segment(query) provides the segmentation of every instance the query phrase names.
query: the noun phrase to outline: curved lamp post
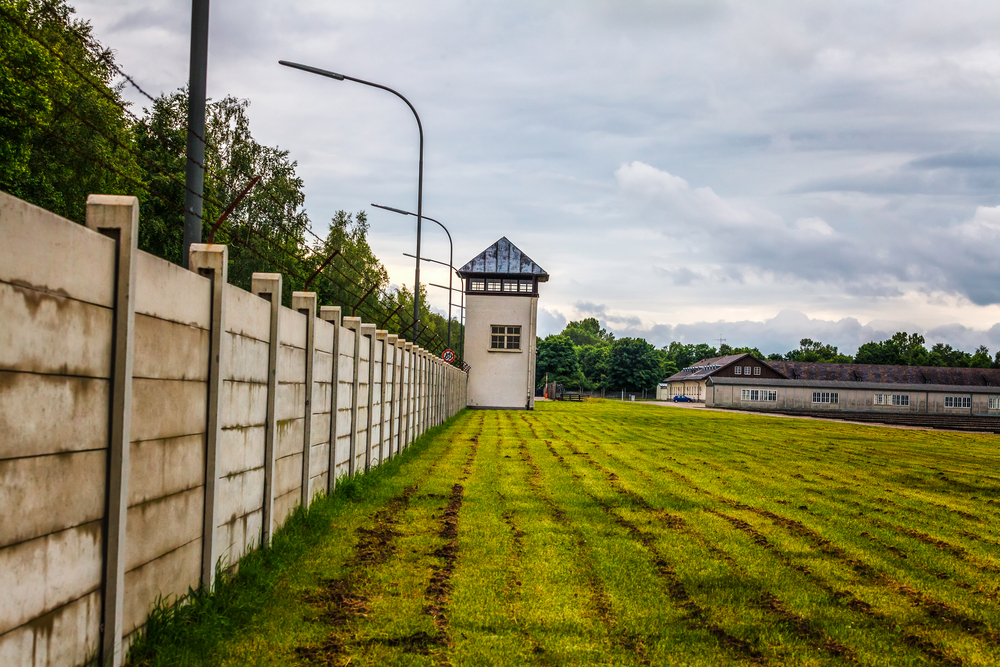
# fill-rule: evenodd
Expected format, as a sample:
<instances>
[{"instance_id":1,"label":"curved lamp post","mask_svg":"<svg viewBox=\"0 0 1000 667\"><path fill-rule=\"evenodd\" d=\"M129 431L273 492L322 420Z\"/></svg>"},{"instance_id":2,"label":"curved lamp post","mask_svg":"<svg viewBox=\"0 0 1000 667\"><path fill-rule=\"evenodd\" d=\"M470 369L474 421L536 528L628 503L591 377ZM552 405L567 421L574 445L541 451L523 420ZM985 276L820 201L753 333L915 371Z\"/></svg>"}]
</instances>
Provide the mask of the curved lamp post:
<instances>
[{"instance_id":1,"label":"curved lamp post","mask_svg":"<svg viewBox=\"0 0 1000 667\"><path fill-rule=\"evenodd\" d=\"M438 221L428 216L423 216L423 219L431 221L437 224L444 230L448 237L450 248L449 261L448 265L450 269L449 274L449 284L448 288L449 292L448 329L448 348L451 348L452 305L452 273L454 273L453 258L453 242L450 233L444 225ZM415 216L419 215L411 212L391 207L375 204L373 202L372 206L404 215ZM421 261L418 255L417 262ZM435 260L426 260L430 262Z\"/></svg>"},{"instance_id":2,"label":"curved lamp post","mask_svg":"<svg viewBox=\"0 0 1000 667\"><path fill-rule=\"evenodd\" d=\"M351 81L390 92L402 100L409 108L416 119L419 135L418 199L417 214L417 227L416 256L414 297L413 330L412 338L415 344L419 330L420 298L420 264L422 205L423 155L423 148L424 140L420 118L412 104L400 93L386 86L333 72L301 64L280 60L279 64L288 67L304 71L340 81L346 80Z\"/></svg>"}]
</instances>

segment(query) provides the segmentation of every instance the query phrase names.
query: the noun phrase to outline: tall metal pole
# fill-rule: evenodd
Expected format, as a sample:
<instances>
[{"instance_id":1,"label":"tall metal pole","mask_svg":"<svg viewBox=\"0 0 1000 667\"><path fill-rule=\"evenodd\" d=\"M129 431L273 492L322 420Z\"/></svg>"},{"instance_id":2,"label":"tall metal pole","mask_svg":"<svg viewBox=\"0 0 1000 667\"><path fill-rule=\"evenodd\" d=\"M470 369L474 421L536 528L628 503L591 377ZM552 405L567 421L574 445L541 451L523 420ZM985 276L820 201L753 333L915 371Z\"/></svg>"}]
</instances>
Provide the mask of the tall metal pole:
<instances>
[{"instance_id":1,"label":"tall metal pole","mask_svg":"<svg viewBox=\"0 0 1000 667\"><path fill-rule=\"evenodd\" d=\"M191 243L201 243L202 233L205 148L205 123L209 17L209 0L192 0L192 17L190 50L188 127L187 140L187 157L185 177L185 209L183 235L182 265L188 269Z\"/></svg>"},{"instance_id":2,"label":"tall metal pole","mask_svg":"<svg viewBox=\"0 0 1000 667\"><path fill-rule=\"evenodd\" d=\"M449 298L448 321L448 348L451 349L451 331L452 309L452 278L451 274L454 272L453 257L453 242L450 233L444 225L439 221L427 216L422 218L431 221L435 223L443 229L448 237L450 248L449 262L448 265L450 269L449 276ZM414 216L419 215L408 211L373 203L372 206L404 215ZM427 260L431 262L437 260ZM419 251L418 253L418 262L419 260Z\"/></svg>"},{"instance_id":3,"label":"tall metal pole","mask_svg":"<svg viewBox=\"0 0 1000 667\"><path fill-rule=\"evenodd\" d=\"M422 217L423 146L424 140L420 118L412 104L400 93L386 86L333 72L301 64L280 60L278 64L341 81L346 80L381 89L396 95L408 106L416 119L419 135L418 197L417 216L417 230L414 291L413 326L412 340L415 344L419 329L420 301L420 260Z\"/></svg>"}]
</instances>

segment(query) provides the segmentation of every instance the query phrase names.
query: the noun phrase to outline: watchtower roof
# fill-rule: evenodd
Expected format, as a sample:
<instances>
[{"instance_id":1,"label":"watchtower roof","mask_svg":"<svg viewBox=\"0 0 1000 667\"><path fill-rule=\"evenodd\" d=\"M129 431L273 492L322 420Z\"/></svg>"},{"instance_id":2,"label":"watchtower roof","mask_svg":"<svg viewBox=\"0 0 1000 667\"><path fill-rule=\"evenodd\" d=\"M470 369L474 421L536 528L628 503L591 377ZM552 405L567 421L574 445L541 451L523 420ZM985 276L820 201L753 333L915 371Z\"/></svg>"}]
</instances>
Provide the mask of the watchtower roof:
<instances>
[{"instance_id":1,"label":"watchtower roof","mask_svg":"<svg viewBox=\"0 0 1000 667\"><path fill-rule=\"evenodd\" d=\"M536 277L539 282L546 282L550 276L546 272L504 236L463 266L458 272L462 277L485 276L527 276Z\"/></svg>"}]
</instances>

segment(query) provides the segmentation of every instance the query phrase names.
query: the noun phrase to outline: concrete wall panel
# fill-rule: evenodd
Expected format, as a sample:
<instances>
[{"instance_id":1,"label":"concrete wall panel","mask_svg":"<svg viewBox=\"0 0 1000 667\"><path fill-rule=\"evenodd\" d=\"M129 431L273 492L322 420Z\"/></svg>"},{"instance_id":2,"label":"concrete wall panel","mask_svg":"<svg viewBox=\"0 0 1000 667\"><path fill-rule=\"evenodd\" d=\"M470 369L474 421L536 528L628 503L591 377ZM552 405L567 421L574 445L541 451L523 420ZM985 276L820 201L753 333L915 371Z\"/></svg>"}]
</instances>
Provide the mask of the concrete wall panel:
<instances>
[{"instance_id":1,"label":"concrete wall panel","mask_svg":"<svg viewBox=\"0 0 1000 667\"><path fill-rule=\"evenodd\" d=\"M132 506L190 489L203 486L205 466L204 456L205 440L202 433L159 440L152 440L133 443L130 452L130 476L128 504Z\"/></svg>"},{"instance_id":2,"label":"concrete wall panel","mask_svg":"<svg viewBox=\"0 0 1000 667\"><path fill-rule=\"evenodd\" d=\"M223 338L223 355L225 359L225 379L266 384L267 380L268 352L268 344L257 339L228 332Z\"/></svg>"},{"instance_id":3,"label":"concrete wall panel","mask_svg":"<svg viewBox=\"0 0 1000 667\"><path fill-rule=\"evenodd\" d=\"M276 406L275 413L276 419L279 423L283 420L305 417L305 399L306 395L304 383L298 383L282 383L277 386Z\"/></svg>"},{"instance_id":4,"label":"concrete wall panel","mask_svg":"<svg viewBox=\"0 0 1000 667\"><path fill-rule=\"evenodd\" d=\"M106 451L91 451L6 460L0 461L0 523L0 547L17 543L100 519L104 515ZM72 502L67 502L67 492L72 488Z\"/></svg>"},{"instance_id":5,"label":"concrete wall panel","mask_svg":"<svg viewBox=\"0 0 1000 667\"><path fill-rule=\"evenodd\" d=\"M314 358L314 381L318 383L324 383L329 384L331 381L333 366L332 362L333 356L329 353L316 350Z\"/></svg>"},{"instance_id":6,"label":"concrete wall panel","mask_svg":"<svg viewBox=\"0 0 1000 667\"><path fill-rule=\"evenodd\" d=\"M135 314L143 314L208 330L211 322L211 283L208 279L177 265L140 250L135 257L136 269Z\"/></svg>"},{"instance_id":7,"label":"concrete wall panel","mask_svg":"<svg viewBox=\"0 0 1000 667\"><path fill-rule=\"evenodd\" d=\"M307 317L303 314L282 306L279 310L279 327L281 343L299 348L304 350L306 343Z\"/></svg>"},{"instance_id":8,"label":"concrete wall panel","mask_svg":"<svg viewBox=\"0 0 1000 667\"><path fill-rule=\"evenodd\" d=\"M283 525L289 516L300 503L301 494L297 486L294 490L281 496L275 498L274 505L274 513L275 529Z\"/></svg>"},{"instance_id":9,"label":"concrete wall panel","mask_svg":"<svg viewBox=\"0 0 1000 667\"><path fill-rule=\"evenodd\" d=\"M283 457L276 460L275 465L274 479L275 493L276 498L297 489L301 489L302 469L302 455L301 451L299 453Z\"/></svg>"},{"instance_id":10,"label":"concrete wall panel","mask_svg":"<svg viewBox=\"0 0 1000 667\"><path fill-rule=\"evenodd\" d=\"M35 456L63 452L102 449L107 447L107 426L109 381L102 379L67 377L0 371L0 460L20 456Z\"/></svg>"},{"instance_id":11,"label":"concrete wall panel","mask_svg":"<svg viewBox=\"0 0 1000 667\"><path fill-rule=\"evenodd\" d=\"M0 310L3 314L3 325L0 329L0 368L38 373L61 374L104 378L109 377L111 364L111 332L113 313L111 309L16 285L0 282Z\"/></svg>"},{"instance_id":12,"label":"concrete wall panel","mask_svg":"<svg viewBox=\"0 0 1000 667\"><path fill-rule=\"evenodd\" d=\"M327 470L329 459L329 444L326 443L318 445L314 445L311 450L310 463L310 477L315 478L325 473Z\"/></svg>"},{"instance_id":13,"label":"concrete wall panel","mask_svg":"<svg viewBox=\"0 0 1000 667\"><path fill-rule=\"evenodd\" d=\"M30 665L34 667L56 667L85 664L98 650L102 606L100 592L95 591L87 595L55 609L0 637L0 665Z\"/></svg>"},{"instance_id":14,"label":"concrete wall panel","mask_svg":"<svg viewBox=\"0 0 1000 667\"><path fill-rule=\"evenodd\" d=\"M135 338L133 377L183 380L208 381L209 346L209 331L138 314L135 317Z\"/></svg>"},{"instance_id":15,"label":"concrete wall panel","mask_svg":"<svg viewBox=\"0 0 1000 667\"><path fill-rule=\"evenodd\" d=\"M223 477L257 468L263 468L265 452L265 425L227 429L223 430L220 442L220 450L218 474Z\"/></svg>"},{"instance_id":16,"label":"concrete wall panel","mask_svg":"<svg viewBox=\"0 0 1000 667\"><path fill-rule=\"evenodd\" d=\"M204 432L207 418L207 388L205 382L196 382L134 378L133 383L133 409L131 427L131 441L152 440Z\"/></svg>"},{"instance_id":17,"label":"concrete wall panel","mask_svg":"<svg viewBox=\"0 0 1000 667\"><path fill-rule=\"evenodd\" d=\"M0 191L0 223L3 229L3 241L0 245L0 281L7 282L110 308L113 302L115 255L115 242L109 238Z\"/></svg>"},{"instance_id":18,"label":"concrete wall panel","mask_svg":"<svg viewBox=\"0 0 1000 667\"><path fill-rule=\"evenodd\" d=\"M129 508L127 520L128 539L126 551L126 570L132 570L201 536L204 499L204 487L197 487L183 492L160 498Z\"/></svg>"},{"instance_id":19,"label":"concrete wall panel","mask_svg":"<svg viewBox=\"0 0 1000 667\"><path fill-rule=\"evenodd\" d=\"M189 587L196 588L199 582L201 554L201 540L200 538L125 574L124 634L129 634L144 623L159 596L176 598L187 593Z\"/></svg>"},{"instance_id":20,"label":"concrete wall panel","mask_svg":"<svg viewBox=\"0 0 1000 667\"><path fill-rule=\"evenodd\" d=\"M223 429L248 427L265 424L267 416L267 385L247 382L231 382L227 381L223 383L222 392L220 424Z\"/></svg>"},{"instance_id":21,"label":"concrete wall panel","mask_svg":"<svg viewBox=\"0 0 1000 667\"><path fill-rule=\"evenodd\" d=\"M0 589L4 594L4 602L0 607L0 635L99 589L102 576L102 544L101 521L94 521L83 525L50 534L0 550Z\"/></svg>"},{"instance_id":22,"label":"concrete wall panel","mask_svg":"<svg viewBox=\"0 0 1000 667\"><path fill-rule=\"evenodd\" d=\"M314 339L314 345L316 350L328 353L332 353L334 332L334 325L322 319L317 319L315 324Z\"/></svg>"},{"instance_id":23,"label":"concrete wall panel","mask_svg":"<svg viewBox=\"0 0 1000 667\"><path fill-rule=\"evenodd\" d=\"M304 382L305 376L305 367L306 355L305 350L300 348L282 344L279 351L277 363L278 364L277 375L279 383L300 383Z\"/></svg>"},{"instance_id":24,"label":"concrete wall panel","mask_svg":"<svg viewBox=\"0 0 1000 667\"><path fill-rule=\"evenodd\" d=\"M275 450L276 460L293 454L299 454L303 451L304 437L304 419L300 418L298 419L284 420L277 422L277 438Z\"/></svg>"},{"instance_id":25,"label":"concrete wall panel","mask_svg":"<svg viewBox=\"0 0 1000 667\"><path fill-rule=\"evenodd\" d=\"M220 525L230 522L241 516L247 515L260 510L263 504L264 471L262 467L243 472L231 474L220 479L218 484L219 504L218 515L220 519Z\"/></svg>"},{"instance_id":26,"label":"concrete wall panel","mask_svg":"<svg viewBox=\"0 0 1000 667\"><path fill-rule=\"evenodd\" d=\"M226 329L231 333L252 338L266 343L269 339L270 333L270 306L269 302L253 294L232 285L225 285L226 316Z\"/></svg>"},{"instance_id":27,"label":"concrete wall panel","mask_svg":"<svg viewBox=\"0 0 1000 667\"><path fill-rule=\"evenodd\" d=\"M246 553L257 546L260 540L262 521L262 509L252 513L235 518L217 528L216 534L224 566L233 566Z\"/></svg>"},{"instance_id":28,"label":"concrete wall panel","mask_svg":"<svg viewBox=\"0 0 1000 667\"><path fill-rule=\"evenodd\" d=\"M314 446L328 443L330 434L330 422L331 418L329 413L322 413L318 414L313 414L312 418L311 435L311 440L310 444Z\"/></svg>"}]
</instances>

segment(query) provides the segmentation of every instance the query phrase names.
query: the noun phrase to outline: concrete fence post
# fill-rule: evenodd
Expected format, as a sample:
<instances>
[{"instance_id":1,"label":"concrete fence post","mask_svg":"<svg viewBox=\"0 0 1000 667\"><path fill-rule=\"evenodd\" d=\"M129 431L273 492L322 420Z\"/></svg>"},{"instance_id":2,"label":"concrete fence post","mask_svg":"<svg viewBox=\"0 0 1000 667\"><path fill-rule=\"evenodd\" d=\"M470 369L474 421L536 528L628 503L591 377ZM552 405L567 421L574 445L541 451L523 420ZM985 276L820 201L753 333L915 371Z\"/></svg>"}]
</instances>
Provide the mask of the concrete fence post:
<instances>
[{"instance_id":1,"label":"concrete fence post","mask_svg":"<svg viewBox=\"0 0 1000 667\"><path fill-rule=\"evenodd\" d=\"M360 361L361 317L343 317L343 327L354 331L355 339L353 354L353 376L350 427L350 440L349 451L348 474L353 476L356 472L358 413L359 404L358 399L360 379L359 373Z\"/></svg>"},{"instance_id":2,"label":"concrete fence post","mask_svg":"<svg viewBox=\"0 0 1000 667\"><path fill-rule=\"evenodd\" d=\"M391 356L391 364L392 372L391 376L390 409L388 415L388 432L386 441L388 444L388 458L390 459L396 454L395 447L395 439L397 431L396 417L399 400L399 396L397 392L397 387L399 378L398 355L398 335L392 334L386 335L386 354Z\"/></svg>"},{"instance_id":3,"label":"concrete fence post","mask_svg":"<svg viewBox=\"0 0 1000 667\"><path fill-rule=\"evenodd\" d=\"M361 398L367 402L366 418L365 451L365 471L370 471L372 460L373 438L373 429L375 362L375 342L376 324L361 323L362 337L366 340L365 345L367 346L369 363L368 367L367 388L366 395Z\"/></svg>"},{"instance_id":4,"label":"concrete fence post","mask_svg":"<svg viewBox=\"0 0 1000 667\"><path fill-rule=\"evenodd\" d=\"M127 196L90 195L87 202L86 217L87 227L116 240L116 264L113 325L113 338L105 509L101 631L101 665L117 667L122 663L122 641L124 606L124 580L126 564L126 522L128 503L129 460L131 427L134 344L136 261L139 204L136 197Z\"/></svg>"},{"instance_id":5,"label":"concrete fence post","mask_svg":"<svg viewBox=\"0 0 1000 667\"><path fill-rule=\"evenodd\" d=\"M328 469L327 492L333 493L336 483L336 444L338 436L337 423L339 398L338 400L339 379L340 345L341 309L336 306L320 306L319 318L332 324L334 328L332 358L333 356L332 370L330 431L329 436L330 440Z\"/></svg>"},{"instance_id":6,"label":"concrete fence post","mask_svg":"<svg viewBox=\"0 0 1000 667\"><path fill-rule=\"evenodd\" d=\"M413 410L414 414L413 423L413 432L411 442L420 437L422 424L422 411L421 413L423 394L423 370L421 349L418 345L414 345L413 353L414 375L414 403Z\"/></svg>"},{"instance_id":7,"label":"concrete fence post","mask_svg":"<svg viewBox=\"0 0 1000 667\"><path fill-rule=\"evenodd\" d=\"M413 368L413 344L405 341L404 346L405 372L405 427L402 428L403 440L401 444L404 450L412 440L412 417L413 383L414 379Z\"/></svg>"},{"instance_id":8,"label":"concrete fence post","mask_svg":"<svg viewBox=\"0 0 1000 667\"><path fill-rule=\"evenodd\" d=\"M211 322L209 349L209 368L207 390L208 403L205 442L205 464L201 575L201 583L210 590L214 585L215 567L220 557L216 536L217 517L219 500L217 490L218 484L219 446L222 436L220 412L223 387L223 377L227 361L224 357L223 338L226 334L225 305L226 286L228 281L228 249L226 245L206 244L191 244L189 256L189 268L210 280L212 285Z\"/></svg>"},{"instance_id":9,"label":"concrete fence post","mask_svg":"<svg viewBox=\"0 0 1000 667\"><path fill-rule=\"evenodd\" d=\"M376 330L375 335L376 345L379 345L382 351L380 394L379 400L380 402L380 424L378 444L378 456L380 465L386 460L384 445L388 431L386 423L387 405L386 393L387 371L389 360L389 347L387 343L388 331L384 330Z\"/></svg>"},{"instance_id":10,"label":"concrete fence post","mask_svg":"<svg viewBox=\"0 0 1000 667\"><path fill-rule=\"evenodd\" d=\"M317 312L317 294L313 292L304 292L294 291L292 295L292 308L307 317L305 351L305 404L303 428L302 473L301 505L308 509L312 495L310 487L311 472L312 426L314 386L313 382L315 354L315 327Z\"/></svg>"},{"instance_id":11,"label":"concrete fence post","mask_svg":"<svg viewBox=\"0 0 1000 667\"><path fill-rule=\"evenodd\" d=\"M275 447L277 431L276 417L277 377L277 361L280 348L279 315L282 292L282 274L266 273L253 273L252 278L252 293L270 302L269 352L268 363L268 385L266 412L264 467L264 479L261 547L266 548L270 543L273 530Z\"/></svg>"}]
</instances>

